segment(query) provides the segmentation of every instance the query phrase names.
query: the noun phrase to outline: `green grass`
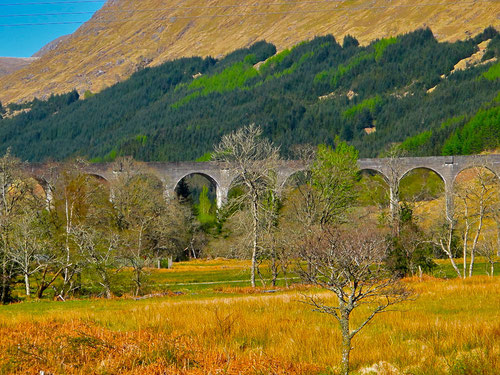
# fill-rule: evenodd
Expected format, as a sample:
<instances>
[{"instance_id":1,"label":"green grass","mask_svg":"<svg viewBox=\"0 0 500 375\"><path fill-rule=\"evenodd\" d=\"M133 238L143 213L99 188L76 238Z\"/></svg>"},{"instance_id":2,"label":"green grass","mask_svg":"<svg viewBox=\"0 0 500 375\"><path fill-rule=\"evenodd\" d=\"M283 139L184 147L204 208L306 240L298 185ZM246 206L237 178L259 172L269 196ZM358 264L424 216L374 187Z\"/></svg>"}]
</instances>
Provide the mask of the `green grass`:
<instances>
[{"instance_id":1,"label":"green grass","mask_svg":"<svg viewBox=\"0 0 500 375\"><path fill-rule=\"evenodd\" d=\"M374 112L376 108L382 104L382 99L378 94L377 96L363 100L362 102L350 108L343 113L344 118L347 118L352 119L356 114L360 112L364 109L368 109L370 112Z\"/></svg>"},{"instance_id":2,"label":"green grass","mask_svg":"<svg viewBox=\"0 0 500 375\"><path fill-rule=\"evenodd\" d=\"M449 259L440 259L436 260L437 266L432 272L432 276L449 279L452 278L456 278L457 274L453 268ZM480 258L475 264L473 271L473 276L485 276L489 270L490 265L484 260ZM500 276L500 264L496 263L494 270L494 276ZM456 264L458 268L462 271L463 264L461 259L455 259Z\"/></svg>"},{"instance_id":3,"label":"green grass","mask_svg":"<svg viewBox=\"0 0 500 375\"><path fill-rule=\"evenodd\" d=\"M380 40L374 44L375 51L375 55L374 57L377 62L382 58L384 52L388 46L397 43L398 39L396 37L393 37L389 38L385 38Z\"/></svg>"},{"instance_id":4,"label":"green grass","mask_svg":"<svg viewBox=\"0 0 500 375\"><path fill-rule=\"evenodd\" d=\"M497 62L497 63L491 66L487 72L483 73L483 77L489 80L493 80L492 81L497 79L500 78L500 62Z\"/></svg>"},{"instance_id":5,"label":"green grass","mask_svg":"<svg viewBox=\"0 0 500 375\"><path fill-rule=\"evenodd\" d=\"M416 151L428 141L432 135L432 130L429 130L416 135L412 137L408 137L401 145L401 149L408 151Z\"/></svg>"}]
</instances>

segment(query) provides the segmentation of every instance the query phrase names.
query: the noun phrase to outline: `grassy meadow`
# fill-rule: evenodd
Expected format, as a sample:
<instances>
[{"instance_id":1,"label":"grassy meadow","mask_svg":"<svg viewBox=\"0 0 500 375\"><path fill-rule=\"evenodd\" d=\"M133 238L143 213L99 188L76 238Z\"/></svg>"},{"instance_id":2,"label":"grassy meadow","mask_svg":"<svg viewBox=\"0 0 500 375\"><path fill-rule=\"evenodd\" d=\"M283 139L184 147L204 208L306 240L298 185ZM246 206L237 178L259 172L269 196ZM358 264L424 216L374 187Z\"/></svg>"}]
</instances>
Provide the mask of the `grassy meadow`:
<instances>
[{"instance_id":1,"label":"grassy meadow","mask_svg":"<svg viewBox=\"0 0 500 375\"><path fill-rule=\"evenodd\" d=\"M333 318L313 311L310 306L302 302L307 294L318 294L327 301L332 297L323 291L298 284L289 287L261 287L254 289L248 287L248 261L211 260L177 263L172 270L151 270L151 281L155 280L154 294L148 298L136 299L126 296L109 300L101 299L71 300L64 302L48 301L27 301L0 307L0 374L90 374L336 374L340 360L340 332ZM393 311L381 314L354 339L352 357L354 374L500 374L500 278L484 276L484 264L480 261L476 269L477 275L466 280L428 276L403 280L417 293L415 299L396 306ZM453 276L448 261L439 261L437 273ZM362 318L362 310L353 317L355 321Z\"/></svg>"}]
</instances>

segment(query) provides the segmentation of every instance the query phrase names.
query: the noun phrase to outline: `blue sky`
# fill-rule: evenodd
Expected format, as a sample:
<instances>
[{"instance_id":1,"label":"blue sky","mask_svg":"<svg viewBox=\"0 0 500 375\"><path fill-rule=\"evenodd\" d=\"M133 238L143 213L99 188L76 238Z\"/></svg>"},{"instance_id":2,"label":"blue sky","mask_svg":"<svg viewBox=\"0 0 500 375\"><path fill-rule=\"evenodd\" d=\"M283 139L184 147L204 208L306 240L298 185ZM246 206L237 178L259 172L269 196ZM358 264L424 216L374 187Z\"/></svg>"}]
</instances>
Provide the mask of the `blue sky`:
<instances>
[{"instance_id":1,"label":"blue sky","mask_svg":"<svg viewBox=\"0 0 500 375\"><path fill-rule=\"evenodd\" d=\"M97 2L86 0L0 0L0 56L9 57L29 57L46 44L60 36L74 32L81 24L53 24L22 26L4 26L6 25L35 23L84 22L91 18L92 14L104 5L104 1ZM40 15L50 13L67 13L69 12L89 12L88 14Z\"/></svg>"}]
</instances>

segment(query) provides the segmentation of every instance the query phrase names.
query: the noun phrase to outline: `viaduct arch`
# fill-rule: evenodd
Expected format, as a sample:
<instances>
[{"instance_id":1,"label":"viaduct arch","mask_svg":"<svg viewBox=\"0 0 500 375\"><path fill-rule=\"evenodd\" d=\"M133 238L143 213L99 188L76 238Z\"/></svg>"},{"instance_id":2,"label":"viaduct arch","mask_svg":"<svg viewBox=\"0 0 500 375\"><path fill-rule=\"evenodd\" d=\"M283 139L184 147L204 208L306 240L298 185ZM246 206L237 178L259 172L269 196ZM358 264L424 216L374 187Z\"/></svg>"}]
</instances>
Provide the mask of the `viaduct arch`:
<instances>
[{"instance_id":1,"label":"viaduct arch","mask_svg":"<svg viewBox=\"0 0 500 375\"><path fill-rule=\"evenodd\" d=\"M500 179L500 154L492 155L454 156L432 157L382 158L359 159L358 163L360 170L371 170L380 173L389 185L391 210L395 212L396 205L399 204L399 183L404 176L413 170L421 168L432 170L444 181L445 189L447 214L451 215L453 211L453 187L457 175L464 170L473 167L483 167L489 169ZM215 185L217 206L221 207L227 199L228 192L237 176L230 170L229 166L215 162L152 162L143 164L147 173L154 175L163 183L165 197L170 197L174 195L176 186L184 177L195 174L199 174L205 176ZM84 172L109 181L121 172L113 169L113 163L98 163L88 165ZM304 170L304 166L300 161L283 161L278 170L278 186L283 186L288 178L297 172ZM30 164L28 168L31 175L39 181L49 181L48 174L54 173L54 166L42 164Z\"/></svg>"}]
</instances>

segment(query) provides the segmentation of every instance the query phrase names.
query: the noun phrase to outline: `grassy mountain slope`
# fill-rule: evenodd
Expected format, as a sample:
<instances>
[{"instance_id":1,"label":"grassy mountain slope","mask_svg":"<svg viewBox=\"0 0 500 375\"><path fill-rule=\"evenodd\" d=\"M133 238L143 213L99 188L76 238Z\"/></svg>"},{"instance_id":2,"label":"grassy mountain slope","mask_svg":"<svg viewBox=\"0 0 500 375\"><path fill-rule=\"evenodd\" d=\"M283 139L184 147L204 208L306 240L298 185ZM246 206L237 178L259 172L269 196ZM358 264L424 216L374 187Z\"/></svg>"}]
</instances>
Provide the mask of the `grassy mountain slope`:
<instances>
[{"instance_id":1,"label":"grassy mountain slope","mask_svg":"<svg viewBox=\"0 0 500 375\"><path fill-rule=\"evenodd\" d=\"M0 76L4 76L10 74L27 66L37 59L35 58L22 58L4 57L0 57Z\"/></svg>"},{"instance_id":2,"label":"grassy mountain slope","mask_svg":"<svg viewBox=\"0 0 500 375\"><path fill-rule=\"evenodd\" d=\"M141 160L193 160L210 151L222 135L252 121L263 126L265 135L281 145L286 156L296 143L332 143L337 135L355 145L363 156L378 156L390 143L406 141L402 145L411 154L445 154L444 144L452 143L458 153L480 152L484 148L500 147L498 114L500 85L498 70L500 53L500 36L495 29L489 28L475 38L453 43L437 41L429 29L423 29L393 38L377 40L366 46L359 46L356 38L345 38L341 46L332 36L319 37L278 53L274 45L261 41L246 49L240 49L219 60L211 58L184 58L139 71L129 79L84 100L78 100L78 92L52 97L46 102L37 100L24 106L9 105L10 112L23 110L27 112L0 121L0 154L10 146L16 155L28 160L60 159L80 155L99 160L111 160L118 155L132 155ZM482 62L451 74L457 63L473 55L486 40L487 46Z\"/></svg>"},{"instance_id":3,"label":"grassy mountain slope","mask_svg":"<svg viewBox=\"0 0 500 375\"><path fill-rule=\"evenodd\" d=\"M369 2L363 0L273 1L267 2L261 1L241 0L237 2L226 0L213 0L207 3L199 0L110 0L92 19L54 49L28 67L0 80L0 99L3 103L21 101L35 97L46 99L51 93L64 93L76 88L80 94L88 90L96 92L128 77L138 69L147 66L156 66L166 61L181 57L198 56L220 57L236 49L249 46L258 40L267 40L281 50L318 35L332 34L340 40L347 34L353 35L365 44L374 39L392 36L427 26L433 30L438 40L452 41L476 34L489 25L499 25L500 2L493 0L425 0L417 3L412 0L376 0Z\"/></svg>"}]
</instances>

